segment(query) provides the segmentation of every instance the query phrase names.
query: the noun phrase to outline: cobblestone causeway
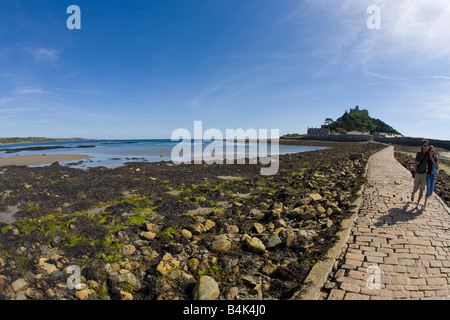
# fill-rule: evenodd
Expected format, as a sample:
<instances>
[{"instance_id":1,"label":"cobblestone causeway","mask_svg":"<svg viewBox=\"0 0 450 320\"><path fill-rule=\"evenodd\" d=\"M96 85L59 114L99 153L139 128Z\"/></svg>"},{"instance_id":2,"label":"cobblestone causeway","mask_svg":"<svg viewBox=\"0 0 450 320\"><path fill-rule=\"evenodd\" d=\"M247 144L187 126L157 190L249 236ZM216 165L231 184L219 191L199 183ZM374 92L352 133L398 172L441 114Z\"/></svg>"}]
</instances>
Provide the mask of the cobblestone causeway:
<instances>
[{"instance_id":1,"label":"cobblestone causeway","mask_svg":"<svg viewBox=\"0 0 450 320\"><path fill-rule=\"evenodd\" d=\"M450 210L436 195L432 195L425 210L417 209L410 199L413 185L413 180L409 172L395 160L393 147L389 147L372 156L367 171L367 182L364 188L361 207L338 265L331 274L322 292L320 299L336 300L415 299L450 299Z\"/></svg>"}]
</instances>

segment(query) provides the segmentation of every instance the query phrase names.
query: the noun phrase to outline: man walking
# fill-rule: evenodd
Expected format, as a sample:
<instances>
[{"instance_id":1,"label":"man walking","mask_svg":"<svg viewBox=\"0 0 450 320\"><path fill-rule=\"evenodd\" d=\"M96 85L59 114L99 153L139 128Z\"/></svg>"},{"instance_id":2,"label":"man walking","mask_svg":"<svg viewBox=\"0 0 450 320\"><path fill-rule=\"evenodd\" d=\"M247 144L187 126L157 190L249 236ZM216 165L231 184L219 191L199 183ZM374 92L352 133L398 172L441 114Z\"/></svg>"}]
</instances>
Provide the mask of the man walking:
<instances>
[{"instance_id":1,"label":"man walking","mask_svg":"<svg viewBox=\"0 0 450 320\"><path fill-rule=\"evenodd\" d=\"M422 142L422 146L421 151L416 154L415 163L415 167L414 186L413 191L411 197L411 201L414 202L414 197L416 192L420 187L419 195L416 207L417 210L421 199L426 186L427 166L427 161L428 155L427 151L428 147L428 140L424 139Z\"/></svg>"}]
</instances>

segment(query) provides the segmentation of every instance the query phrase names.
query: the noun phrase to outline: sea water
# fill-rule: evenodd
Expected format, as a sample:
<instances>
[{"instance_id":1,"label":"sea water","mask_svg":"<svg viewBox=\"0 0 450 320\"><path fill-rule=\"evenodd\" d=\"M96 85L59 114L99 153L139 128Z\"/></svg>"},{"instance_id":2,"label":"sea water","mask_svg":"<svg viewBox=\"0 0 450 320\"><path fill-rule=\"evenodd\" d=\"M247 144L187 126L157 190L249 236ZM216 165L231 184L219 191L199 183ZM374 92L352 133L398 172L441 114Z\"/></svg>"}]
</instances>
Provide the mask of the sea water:
<instances>
[{"instance_id":1,"label":"sea water","mask_svg":"<svg viewBox=\"0 0 450 320\"><path fill-rule=\"evenodd\" d=\"M91 158L82 160L70 161L61 161L60 164L76 168L85 168L102 166L110 168L118 167L130 162L156 162L167 161L171 162L171 157L172 149L181 142L168 139L149 139L147 140L108 140L56 142L12 144L8 145L0 145L0 150L5 149L20 149L32 147L63 147L63 148L43 150L25 150L12 153L8 153L5 151L0 151L0 157L13 156L47 154L45 155L60 154L81 154L90 156ZM235 157L251 157L256 155L249 153L249 152L258 148L258 142L220 141L202 141L203 149L213 143L223 143L223 151L234 150ZM279 145L278 154L280 155L327 149L326 147L286 145ZM268 144L267 149L268 156L277 154L271 154L271 148ZM245 150L245 154L239 154L239 150ZM186 157L193 157L194 155L183 155Z\"/></svg>"}]
</instances>

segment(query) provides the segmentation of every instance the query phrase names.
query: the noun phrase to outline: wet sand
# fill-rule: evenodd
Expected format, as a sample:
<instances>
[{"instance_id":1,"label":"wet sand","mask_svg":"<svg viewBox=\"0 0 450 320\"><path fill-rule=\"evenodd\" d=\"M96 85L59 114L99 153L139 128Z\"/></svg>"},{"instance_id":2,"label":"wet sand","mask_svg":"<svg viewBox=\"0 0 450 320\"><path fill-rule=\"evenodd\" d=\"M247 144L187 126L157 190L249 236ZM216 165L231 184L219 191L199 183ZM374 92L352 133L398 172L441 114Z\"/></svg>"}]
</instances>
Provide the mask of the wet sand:
<instances>
[{"instance_id":1,"label":"wet sand","mask_svg":"<svg viewBox=\"0 0 450 320\"><path fill-rule=\"evenodd\" d=\"M50 164L54 162L64 161L68 161L86 159L91 157L87 155L71 154L57 154L53 155L36 155L14 156L0 158L0 167L13 165L18 166L41 165L46 164Z\"/></svg>"}]
</instances>

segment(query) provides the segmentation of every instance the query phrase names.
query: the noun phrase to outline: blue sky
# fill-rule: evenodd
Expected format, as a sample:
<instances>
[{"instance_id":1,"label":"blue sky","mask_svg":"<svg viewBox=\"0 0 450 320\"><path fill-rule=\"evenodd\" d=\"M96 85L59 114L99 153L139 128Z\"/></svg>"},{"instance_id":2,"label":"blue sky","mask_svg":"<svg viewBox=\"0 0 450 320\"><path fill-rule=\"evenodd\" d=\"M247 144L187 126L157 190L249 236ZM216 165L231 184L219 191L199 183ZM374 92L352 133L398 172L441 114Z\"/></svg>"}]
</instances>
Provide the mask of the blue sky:
<instances>
[{"instance_id":1,"label":"blue sky","mask_svg":"<svg viewBox=\"0 0 450 320\"><path fill-rule=\"evenodd\" d=\"M407 136L450 139L450 13L450 3L446 0L338 0L334 1L316 0L156 0L152 1L122 0L97 1L91 0L1 0L0 5L0 137L24 136L107 138L168 138L176 128L186 128L192 132L194 120L203 120L203 129L280 129L280 133L305 133L308 127L320 126L328 116L334 120L356 104L369 110L371 116L381 119ZM66 26L67 8L74 4L81 8L81 30L69 30ZM380 7L381 29L370 30L366 26L371 14L366 11L371 4Z\"/></svg>"}]
</instances>

